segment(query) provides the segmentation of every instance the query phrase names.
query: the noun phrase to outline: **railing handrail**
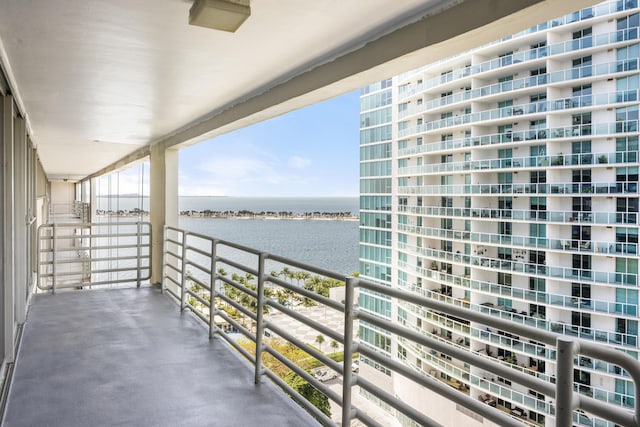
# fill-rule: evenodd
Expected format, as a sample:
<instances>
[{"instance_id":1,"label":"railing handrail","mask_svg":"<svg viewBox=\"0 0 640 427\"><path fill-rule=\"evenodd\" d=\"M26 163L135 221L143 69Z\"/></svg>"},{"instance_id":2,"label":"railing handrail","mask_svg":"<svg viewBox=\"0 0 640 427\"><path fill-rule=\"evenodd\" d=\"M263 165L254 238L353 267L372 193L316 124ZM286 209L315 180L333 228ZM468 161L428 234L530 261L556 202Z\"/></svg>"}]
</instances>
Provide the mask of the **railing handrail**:
<instances>
[{"instance_id":1,"label":"railing handrail","mask_svg":"<svg viewBox=\"0 0 640 427\"><path fill-rule=\"evenodd\" d=\"M38 256L37 283L38 289L54 291L63 288L73 288L87 286L110 285L121 283L136 283L139 287L142 281L149 280L151 273L151 224L147 222L108 222L96 223L80 222L78 223L62 223L42 224L37 229L37 250Z\"/></svg>"},{"instance_id":2,"label":"railing handrail","mask_svg":"<svg viewBox=\"0 0 640 427\"><path fill-rule=\"evenodd\" d=\"M210 334L218 334L254 363L256 382L260 382L262 375L269 377L324 424L333 425L331 420L306 401L271 371L261 364L261 354L266 351L330 398L342 405L342 425L348 425L354 417L372 425L378 425L366 415L351 405L351 387L357 385L385 401L397 410L425 425L434 425L433 420L363 378L352 374L350 354L357 351L366 357L501 425L519 426L520 422L452 388L358 342L353 336L353 323L359 319L405 339L446 354L556 399L556 419L571 420L573 410L580 408L618 424L638 426L640 418L640 399L635 399L635 413L575 393L573 386L573 363L576 356L581 355L614 363L626 370L635 383L636 396L640 396L640 364L630 356L614 349L508 321L462 307L454 306L399 289L389 287L361 279L331 272L308 264L249 248L248 252L257 256L258 268L250 267L219 255L218 247L246 248L241 245L172 227L165 227L163 256L164 260L162 288L181 300L181 308L189 309L209 326ZM541 379L420 333L359 309L355 302L355 289L370 291L438 312L516 334L559 349L556 353L558 364L569 368L558 371L555 386ZM343 375L343 392L341 397L329 389L320 381L281 355L262 340L264 329L270 329L334 370ZM269 260L340 280L345 283L345 305L338 303L265 273L265 263ZM266 299L264 294L267 282L283 287L344 314L344 329L341 334L275 301ZM267 305L344 344L345 357L342 365L332 361L324 353L309 347L272 321L264 319L263 310ZM219 329L214 320L219 315L256 344L256 356L252 355ZM258 300L255 313L218 291L214 284L221 280L240 291L253 296ZM249 289L247 285L219 274L217 265L230 265L241 270L258 274L257 287ZM213 302L219 299L243 313L256 324L254 333L229 316ZM186 285L190 281L201 284L210 297L208 301ZM208 317L185 300L188 294L208 309ZM188 270L207 272L209 284ZM191 239L199 239L201 244L191 243ZM178 237L170 238L171 232Z\"/></svg>"}]
</instances>

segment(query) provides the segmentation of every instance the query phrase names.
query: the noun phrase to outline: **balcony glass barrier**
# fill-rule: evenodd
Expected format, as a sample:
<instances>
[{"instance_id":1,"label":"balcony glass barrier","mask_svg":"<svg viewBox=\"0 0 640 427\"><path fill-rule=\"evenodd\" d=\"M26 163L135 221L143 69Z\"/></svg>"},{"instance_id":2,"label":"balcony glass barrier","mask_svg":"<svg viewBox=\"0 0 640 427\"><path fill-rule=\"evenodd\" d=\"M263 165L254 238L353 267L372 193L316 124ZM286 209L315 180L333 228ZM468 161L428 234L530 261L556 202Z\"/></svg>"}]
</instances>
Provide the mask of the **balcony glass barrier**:
<instances>
[{"instance_id":1,"label":"balcony glass barrier","mask_svg":"<svg viewBox=\"0 0 640 427\"><path fill-rule=\"evenodd\" d=\"M614 165L638 162L638 150L625 152L609 152L581 154L564 154L505 158L474 160L464 162L436 163L418 166L398 167L398 176L437 174L456 172L483 171L489 171L511 169L549 168L551 166L579 166Z\"/></svg>"},{"instance_id":2,"label":"balcony glass barrier","mask_svg":"<svg viewBox=\"0 0 640 427\"><path fill-rule=\"evenodd\" d=\"M481 256L456 254L432 249L425 249L425 253L439 260L445 260L449 262L458 262L478 268L520 273L529 275L534 274L538 276L559 280L578 281L626 286L637 286L637 274L606 272L592 270L557 267L528 263L522 256L515 260L499 259ZM399 225L399 230L421 235L420 227ZM428 274L426 268L420 268L421 274Z\"/></svg>"},{"instance_id":3,"label":"balcony glass barrier","mask_svg":"<svg viewBox=\"0 0 640 427\"><path fill-rule=\"evenodd\" d=\"M540 58L604 46L630 40L638 39L638 32L637 27L623 30L586 37L519 52L503 57L497 58L456 70L451 72L425 81L417 85L403 85L399 87L399 99L403 100L415 94L438 86L485 72L502 69L506 66L536 60Z\"/></svg>"},{"instance_id":4,"label":"balcony glass barrier","mask_svg":"<svg viewBox=\"0 0 640 427\"><path fill-rule=\"evenodd\" d=\"M436 185L408 186L398 186L398 195L471 195L493 195L500 196L514 194L532 194L552 196L556 195L573 194L579 195L592 194L600 195L619 194L638 194L638 182L614 182L610 183L565 183L543 184L516 183L506 184L484 184Z\"/></svg>"},{"instance_id":5,"label":"balcony glass barrier","mask_svg":"<svg viewBox=\"0 0 640 427\"><path fill-rule=\"evenodd\" d=\"M472 147L502 144L510 144L521 141L531 141L564 138L574 138L582 136L605 136L609 135L613 136L617 133L633 133L637 131L638 127L638 120L623 122L603 123L584 125L577 125L564 127L508 132L444 141L411 147L399 151L399 156L404 157L417 154Z\"/></svg>"},{"instance_id":6,"label":"balcony glass barrier","mask_svg":"<svg viewBox=\"0 0 640 427\"><path fill-rule=\"evenodd\" d=\"M470 208L426 206L400 205L397 212L404 213L441 217L488 219L507 219L515 221L524 221L574 223L578 223L602 225L617 225L630 224L635 225L639 224L639 214L634 212L625 213L621 212L592 212L560 211L504 209L486 208Z\"/></svg>"}]
</instances>

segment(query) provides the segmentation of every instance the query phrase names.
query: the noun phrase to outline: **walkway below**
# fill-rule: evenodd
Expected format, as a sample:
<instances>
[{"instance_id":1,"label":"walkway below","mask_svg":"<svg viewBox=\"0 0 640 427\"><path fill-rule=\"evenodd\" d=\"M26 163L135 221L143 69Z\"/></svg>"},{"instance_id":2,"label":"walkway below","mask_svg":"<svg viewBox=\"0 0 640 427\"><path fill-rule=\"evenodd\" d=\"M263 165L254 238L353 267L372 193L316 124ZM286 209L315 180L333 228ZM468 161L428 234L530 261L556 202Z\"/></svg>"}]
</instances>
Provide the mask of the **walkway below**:
<instances>
[{"instance_id":1,"label":"walkway below","mask_svg":"<svg viewBox=\"0 0 640 427\"><path fill-rule=\"evenodd\" d=\"M220 339L209 340L207 331L188 313L181 314L177 305L155 288L92 290L34 295L28 316L14 373L4 420L4 426L85 426L89 425L166 426L318 426L316 422L282 392L266 380L261 386L253 385L253 368Z\"/></svg>"}]
</instances>

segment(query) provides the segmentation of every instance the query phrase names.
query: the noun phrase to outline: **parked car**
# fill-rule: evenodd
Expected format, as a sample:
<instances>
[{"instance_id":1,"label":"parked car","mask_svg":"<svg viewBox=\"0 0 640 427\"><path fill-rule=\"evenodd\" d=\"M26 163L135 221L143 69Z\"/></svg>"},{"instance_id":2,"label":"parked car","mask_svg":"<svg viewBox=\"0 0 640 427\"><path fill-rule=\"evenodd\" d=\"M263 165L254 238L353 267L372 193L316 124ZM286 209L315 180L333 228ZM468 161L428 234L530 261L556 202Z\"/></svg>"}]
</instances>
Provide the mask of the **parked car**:
<instances>
[{"instance_id":1,"label":"parked car","mask_svg":"<svg viewBox=\"0 0 640 427\"><path fill-rule=\"evenodd\" d=\"M316 371L315 376L318 379L323 382L328 381L334 379L338 377L338 373L331 369L326 369L328 370L322 370Z\"/></svg>"}]
</instances>

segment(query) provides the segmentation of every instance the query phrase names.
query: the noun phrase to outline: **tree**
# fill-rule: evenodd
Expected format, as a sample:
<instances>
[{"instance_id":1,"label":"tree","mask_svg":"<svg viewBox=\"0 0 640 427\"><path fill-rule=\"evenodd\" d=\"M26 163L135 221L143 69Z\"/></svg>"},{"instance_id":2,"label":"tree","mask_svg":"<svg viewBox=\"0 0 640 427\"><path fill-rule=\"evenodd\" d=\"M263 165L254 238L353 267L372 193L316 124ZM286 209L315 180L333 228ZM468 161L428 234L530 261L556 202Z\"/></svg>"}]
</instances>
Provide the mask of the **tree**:
<instances>
[{"instance_id":1,"label":"tree","mask_svg":"<svg viewBox=\"0 0 640 427\"><path fill-rule=\"evenodd\" d=\"M327 416L330 417L331 415L329 400L326 395L325 395L318 390L301 377L293 372L289 372L284 378L284 381L302 396Z\"/></svg>"},{"instance_id":2,"label":"tree","mask_svg":"<svg viewBox=\"0 0 640 427\"><path fill-rule=\"evenodd\" d=\"M315 341L319 346L319 347L322 352L322 345L325 341L325 339L323 335L319 334L316 338Z\"/></svg>"},{"instance_id":3,"label":"tree","mask_svg":"<svg viewBox=\"0 0 640 427\"><path fill-rule=\"evenodd\" d=\"M330 344L331 348L332 348L334 353L336 352L339 345L337 341L336 340L332 340Z\"/></svg>"}]
</instances>

